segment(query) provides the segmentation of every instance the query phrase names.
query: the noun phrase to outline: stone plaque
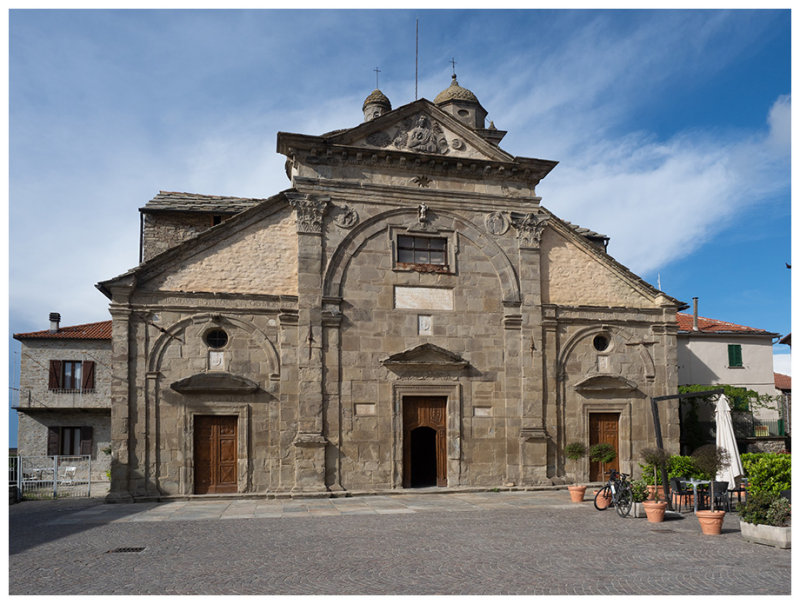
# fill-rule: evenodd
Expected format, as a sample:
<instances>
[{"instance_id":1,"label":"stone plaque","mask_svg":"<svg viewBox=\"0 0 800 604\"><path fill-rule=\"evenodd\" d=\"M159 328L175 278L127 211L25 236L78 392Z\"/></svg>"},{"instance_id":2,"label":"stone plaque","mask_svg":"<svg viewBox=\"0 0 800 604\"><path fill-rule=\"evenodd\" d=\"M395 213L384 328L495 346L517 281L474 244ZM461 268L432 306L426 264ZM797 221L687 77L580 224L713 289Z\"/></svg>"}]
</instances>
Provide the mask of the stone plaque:
<instances>
[{"instance_id":1,"label":"stone plaque","mask_svg":"<svg viewBox=\"0 0 800 604\"><path fill-rule=\"evenodd\" d=\"M222 370L224 366L224 351L209 351L209 369L213 371L215 370L218 371Z\"/></svg>"},{"instance_id":2,"label":"stone plaque","mask_svg":"<svg viewBox=\"0 0 800 604\"><path fill-rule=\"evenodd\" d=\"M418 315L418 335L433 335L432 330L432 317L429 315Z\"/></svg>"},{"instance_id":3,"label":"stone plaque","mask_svg":"<svg viewBox=\"0 0 800 604\"><path fill-rule=\"evenodd\" d=\"M453 289L437 288L405 286L395 286L394 296L395 300L395 308L400 309L443 310L453 310L454 306Z\"/></svg>"},{"instance_id":4,"label":"stone plaque","mask_svg":"<svg viewBox=\"0 0 800 604\"><path fill-rule=\"evenodd\" d=\"M357 416L369 416L376 415L376 405L372 403L355 403L355 412Z\"/></svg>"},{"instance_id":5,"label":"stone plaque","mask_svg":"<svg viewBox=\"0 0 800 604\"><path fill-rule=\"evenodd\" d=\"M490 417L492 414L492 407L474 407L474 417Z\"/></svg>"}]
</instances>

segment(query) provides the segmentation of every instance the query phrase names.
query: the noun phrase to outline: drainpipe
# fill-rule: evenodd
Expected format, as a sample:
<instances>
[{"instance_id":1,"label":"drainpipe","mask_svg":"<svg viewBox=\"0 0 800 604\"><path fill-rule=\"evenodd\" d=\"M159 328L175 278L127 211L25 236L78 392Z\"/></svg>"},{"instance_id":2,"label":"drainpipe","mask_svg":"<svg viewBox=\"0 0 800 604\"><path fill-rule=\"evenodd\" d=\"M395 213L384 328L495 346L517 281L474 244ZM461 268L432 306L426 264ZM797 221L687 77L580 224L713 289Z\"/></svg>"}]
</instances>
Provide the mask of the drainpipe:
<instances>
[{"instance_id":1,"label":"drainpipe","mask_svg":"<svg viewBox=\"0 0 800 604\"><path fill-rule=\"evenodd\" d=\"M699 331L698 322L698 297L693 297L693 328L692 326L693 331Z\"/></svg>"}]
</instances>

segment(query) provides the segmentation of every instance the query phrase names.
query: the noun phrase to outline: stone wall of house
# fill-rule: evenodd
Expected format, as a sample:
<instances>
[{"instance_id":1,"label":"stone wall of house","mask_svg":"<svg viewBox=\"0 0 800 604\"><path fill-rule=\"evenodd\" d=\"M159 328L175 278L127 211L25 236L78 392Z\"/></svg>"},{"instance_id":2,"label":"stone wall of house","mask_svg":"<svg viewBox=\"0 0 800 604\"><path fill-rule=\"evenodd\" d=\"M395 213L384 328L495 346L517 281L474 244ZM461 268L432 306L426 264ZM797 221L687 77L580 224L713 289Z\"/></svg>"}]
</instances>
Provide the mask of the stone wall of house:
<instances>
[{"instance_id":1,"label":"stone wall of house","mask_svg":"<svg viewBox=\"0 0 800 604\"><path fill-rule=\"evenodd\" d=\"M111 373L110 361L111 355L111 342L107 340L77 340L32 339L21 341L21 362L19 407L24 408L54 408L75 409L80 408L109 409L111 405L110 395ZM95 389L89 392L49 390L49 366L51 360L74 361L95 361Z\"/></svg>"},{"instance_id":2,"label":"stone wall of house","mask_svg":"<svg viewBox=\"0 0 800 604\"><path fill-rule=\"evenodd\" d=\"M173 212L143 213L142 236L142 260L145 261L212 227L212 215L205 213Z\"/></svg>"},{"instance_id":3,"label":"stone wall of house","mask_svg":"<svg viewBox=\"0 0 800 604\"><path fill-rule=\"evenodd\" d=\"M91 454L92 480L107 481L106 472L110 467L110 455L104 451L111 444L110 423L110 410L69 410L60 411L46 410L32 410L28 412L18 412L18 454L25 457L30 456L47 456L48 428L53 427L80 427L87 426L92 428L92 450Z\"/></svg>"},{"instance_id":4,"label":"stone wall of house","mask_svg":"<svg viewBox=\"0 0 800 604\"><path fill-rule=\"evenodd\" d=\"M212 248L200 251L185 259L167 273L153 279L148 287L159 290L190 292L213 292L285 295L297 295L297 242L295 220L288 208L237 232Z\"/></svg>"}]
</instances>

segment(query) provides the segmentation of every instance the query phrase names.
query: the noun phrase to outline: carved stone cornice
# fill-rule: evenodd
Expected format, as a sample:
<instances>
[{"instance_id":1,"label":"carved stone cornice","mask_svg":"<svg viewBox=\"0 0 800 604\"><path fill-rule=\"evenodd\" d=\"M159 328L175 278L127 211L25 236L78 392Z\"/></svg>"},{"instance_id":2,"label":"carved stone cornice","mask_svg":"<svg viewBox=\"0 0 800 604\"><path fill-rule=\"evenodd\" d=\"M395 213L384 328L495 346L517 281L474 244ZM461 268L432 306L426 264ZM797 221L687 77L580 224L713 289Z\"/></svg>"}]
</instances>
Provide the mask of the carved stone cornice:
<instances>
[{"instance_id":1,"label":"carved stone cornice","mask_svg":"<svg viewBox=\"0 0 800 604\"><path fill-rule=\"evenodd\" d=\"M297 232L302 233L321 234L323 229L323 218L327 210L329 198L306 195L295 193L285 193L291 207L295 210L297 219Z\"/></svg>"},{"instance_id":2,"label":"carved stone cornice","mask_svg":"<svg viewBox=\"0 0 800 604\"><path fill-rule=\"evenodd\" d=\"M517 231L517 237L519 241L520 248L525 248L538 249L540 245L542 233L548 221L534 213L521 214L523 213L511 212L511 224Z\"/></svg>"},{"instance_id":3,"label":"carved stone cornice","mask_svg":"<svg viewBox=\"0 0 800 604\"><path fill-rule=\"evenodd\" d=\"M521 428L520 435L520 439L527 442L536 441L547 440L548 436L545 428L541 427L529 427L525 428Z\"/></svg>"}]
</instances>

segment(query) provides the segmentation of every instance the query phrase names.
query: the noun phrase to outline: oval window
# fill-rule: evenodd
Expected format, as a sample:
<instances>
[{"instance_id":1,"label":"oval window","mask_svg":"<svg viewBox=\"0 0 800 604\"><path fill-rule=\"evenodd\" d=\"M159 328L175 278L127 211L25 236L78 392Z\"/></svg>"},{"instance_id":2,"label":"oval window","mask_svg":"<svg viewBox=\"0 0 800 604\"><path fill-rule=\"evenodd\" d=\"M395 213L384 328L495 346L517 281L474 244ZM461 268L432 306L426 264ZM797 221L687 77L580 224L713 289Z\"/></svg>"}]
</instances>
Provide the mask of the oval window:
<instances>
[{"instance_id":1,"label":"oval window","mask_svg":"<svg viewBox=\"0 0 800 604\"><path fill-rule=\"evenodd\" d=\"M466 117L469 116L469 111L464 109L459 109L457 113L458 113L458 115L462 117Z\"/></svg>"},{"instance_id":2,"label":"oval window","mask_svg":"<svg viewBox=\"0 0 800 604\"><path fill-rule=\"evenodd\" d=\"M214 329L205 334L205 340L209 347L214 348L221 348L225 346L228 342L228 338L227 334L224 330L220 329Z\"/></svg>"}]
</instances>

